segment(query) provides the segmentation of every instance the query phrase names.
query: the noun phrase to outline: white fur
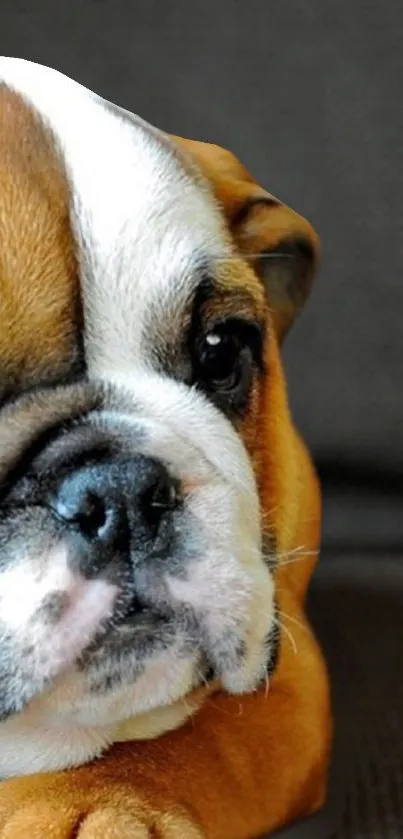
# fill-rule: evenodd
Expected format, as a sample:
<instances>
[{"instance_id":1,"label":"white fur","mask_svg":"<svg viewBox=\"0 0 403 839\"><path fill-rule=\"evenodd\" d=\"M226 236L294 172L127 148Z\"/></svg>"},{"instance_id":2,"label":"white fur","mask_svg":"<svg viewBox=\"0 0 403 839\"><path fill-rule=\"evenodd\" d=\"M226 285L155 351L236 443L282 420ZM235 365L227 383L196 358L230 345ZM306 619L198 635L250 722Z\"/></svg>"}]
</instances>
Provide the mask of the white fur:
<instances>
[{"instance_id":1,"label":"white fur","mask_svg":"<svg viewBox=\"0 0 403 839\"><path fill-rule=\"evenodd\" d=\"M199 258L230 255L232 245L208 188L204 188L181 167L162 135L140 121L132 123L111 112L101 98L53 70L18 59L0 58L0 78L25 97L47 122L57 138L69 177L72 195L71 214L78 245L86 327L86 348L90 375L118 384L133 400L133 413L112 418L131 430L140 424L146 431L143 452L166 461L185 484L193 481L194 489L189 492L188 506L204 533L203 556L190 568L186 579L167 578L166 582L174 601L187 603L204 617L206 640L212 647L220 633L235 633L248 650L240 670L223 666L222 682L230 691L249 691L264 672L266 653L265 642L273 621L273 581L262 560L259 505L252 468L242 443L228 421L200 394L153 372L147 344L147 318L151 312L161 328L173 331L197 281ZM149 737L183 719L187 709L174 704L192 688L198 655L177 661L174 647L152 660L131 690L102 697L86 696L84 675L73 671L56 680L52 690L32 703L22 714L0 725L0 773L7 775L69 766L95 757L111 741L150 732ZM70 613L83 632L79 607ZM101 423L110 419L106 414L93 420ZM106 609L107 592L99 600Z\"/></svg>"},{"instance_id":2,"label":"white fur","mask_svg":"<svg viewBox=\"0 0 403 839\"><path fill-rule=\"evenodd\" d=\"M20 556L17 562L2 572L0 594L0 621L6 629L18 635L33 617L47 596L57 593L65 595L66 601L63 617L57 624L57 628L63 635L77 634L77 644L81 633L87 634L87 630L92 633L92 623L97 627L100 619L111 610L114 593L114 588L101 580L88 581L71 571L67 565L66 550L61 544L58 548L52 548L46 556Z\"/></svg>"},{"instance_id":3,"label":"white fur","mask_svg":"<svg viewBox=\"0 0 403 839\"><path fill-rule=\"evenodd\" d=\"M74 689L80 690L81 682L76 673L77 685L72 678L57 680L52 691L41 696L20 713L0 725L0 768L2 777L9 777L43 771L57 770L81 764L100 755L110 744L127 739L148 739L179 725L195 710L195 704L178 701L193 688L193 661L183 662L176 658L175 650L155 657L135 686L136 710L133 718L133 695L127 691L117 691L101 701L96 697L90 698L87 706L88 720L81 716L77 723L74 712Z\"/></svg>"},{"instance_id":4,"label":"white fur","mask_svg":"<svg viewBox=\"0 0 403 839\"><path fill-rule=\"evenodd\" d=\"M69 570L66 559L66 551L62 545L41 556L21 555L17 562L2 572L0 579L0 624L5 632L12 632L17 651L28 647L33 649L30 655L30 669L44 683L49 679L53 679L74 663L77 657L92 640L104 620L110 616L117 591L116 587L100 579L88 581ZM36 613L49 595L62 595L64 602L62 613L56 621L47 623L42 619L36 619ZM2 639L0 630L0 645Z\"/></svg>"}]
</instances>

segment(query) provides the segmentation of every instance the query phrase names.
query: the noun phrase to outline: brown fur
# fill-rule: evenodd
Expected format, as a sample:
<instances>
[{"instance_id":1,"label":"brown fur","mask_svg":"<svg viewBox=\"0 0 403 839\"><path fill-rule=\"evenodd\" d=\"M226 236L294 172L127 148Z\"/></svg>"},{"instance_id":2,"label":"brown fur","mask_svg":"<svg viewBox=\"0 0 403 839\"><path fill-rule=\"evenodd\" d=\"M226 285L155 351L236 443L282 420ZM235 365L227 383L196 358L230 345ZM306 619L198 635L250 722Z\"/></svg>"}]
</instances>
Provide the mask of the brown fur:
<instances>
[{"instance_id":1,"label":"brown fur","mask_svg":"<svg viewBox=\"0 0 403 839\"><path fill-rule=\"evenodd\" d=\"M18 95L12 92L4 85L0 85L0 315L1 319L0 340L0 400L2 395L2 377L7 380L8 386L19 389L37 381L68 364L76 351L77 290L75 257L68 212L68 190L66 178L50 133Z\"/></svg>"},{"instance_id":2,"label":"brown fur","mask_svg":"<svg viewBox=\"0 0 403 839\"><path fill-rule=\"evenodd\" d=\"M311 461L290 419L278 343L291 321L291 309L268 311L256 273L244 265L243 276L254 296L256 305L269 321L265 351L269 373L256 384L242 432L253 460L261 497L264 530L276 539L280 561L276 573L281 621L284 626L279 664L273 679L259 691L246 697L231 697L218 693L206 697L202 709L183 727L152 741L118 744L101 760L76 770L7 781L0 786L0 839L74 839L137 839L148 837L155 839L250 839L318 809L324 797L331 733L328 682L322 656L304 614L304 596L315 563L320 537L320 492ZM266 195L236 159L223 150L177 139L177 143L200 167L209 180L226 214L229 228L244 254L276 245L286 237L306 237L316 252L317 238L308 223L276 201L252 210L252 218L242 210L252 197ZM66 270L66 255L54 248L52 253L63 279L56 298L65 300L70 274ZM239 266L227 269L225 284L240 282ZM18 341L11 351L18 354ZM31 327L25 339L32 340ZM58 342L54 352L62 351Z\"/></svg>"}]
</instances>

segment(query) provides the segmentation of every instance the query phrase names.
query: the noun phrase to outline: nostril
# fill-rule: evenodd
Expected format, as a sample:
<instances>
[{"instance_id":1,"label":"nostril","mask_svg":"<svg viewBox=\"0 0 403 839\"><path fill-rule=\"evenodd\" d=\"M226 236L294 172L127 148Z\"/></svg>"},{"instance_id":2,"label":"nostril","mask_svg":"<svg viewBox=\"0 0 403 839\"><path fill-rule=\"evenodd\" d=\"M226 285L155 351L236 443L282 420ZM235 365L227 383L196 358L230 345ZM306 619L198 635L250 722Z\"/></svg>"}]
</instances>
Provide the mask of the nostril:
<instances>
[{"instance_id":1,"label":"nostril","mask_svg":"<svg viewBox=\"0 0 403 839\"><path fill-rule=\"evenodd\" d=\"M177 484L171 476L164 469L143 492L141 502L142 513L147 523L152 529L157 530L162 518L167 511L171 511L178 505L178 488Z\"/></svg>"},{"instance_id":2,"label":"nostril","mask_svg":"<svg viewBox=\"0 0 403 839\"><path fill-rule=\"evenodd\" d=\"M112 512L106 510L105 502L93 493L88 493L86 497L83 499L82 508L75 513L70 519L70 522L78 525L83 534L90 538L102 537L102 532L105 528L107 521Z\"/></svg>"},{"instance_id":3,"label":"nostril","mask_svg":"<svg viewBox=\"0 0 403 839\"><path fill-rule=\"evenodd\" d=\"M177 499L177 488L174 482L167 473L161 475L149 489L146 494L148 503L152 508L156 509L160 508L165 509L175 506Z\"/></svg>"},{"instance_id":4,"label":"nostril","mask_svg":"<svg viewBox=\"0 0 403 839\"><path fill-rule=\"evenodd\" d=\"M62 492L51 503L52 510L57 517L68 524L77 527L82 535L90 539L97 539L108 540L108 530L113 530L114 507L106 503L105 499L94 491L86 490L73 492L69 489L66 493Z\"/></svg>"}]
</instances>

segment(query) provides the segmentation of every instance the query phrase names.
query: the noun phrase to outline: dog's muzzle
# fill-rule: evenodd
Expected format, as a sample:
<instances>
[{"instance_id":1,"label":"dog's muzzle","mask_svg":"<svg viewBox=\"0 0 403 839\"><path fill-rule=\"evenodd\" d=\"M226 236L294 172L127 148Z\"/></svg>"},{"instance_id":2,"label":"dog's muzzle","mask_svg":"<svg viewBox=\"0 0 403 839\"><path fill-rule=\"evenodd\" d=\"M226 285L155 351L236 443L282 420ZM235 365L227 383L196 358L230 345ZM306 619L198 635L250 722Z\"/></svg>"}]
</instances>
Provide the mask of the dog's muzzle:
<instances>
[{"instance_id":1,"label":"dog's muzzle","mask_svg":"<svg viewBox=\"0 0 403 839\"><path fill-rule=\"evenodd\" d=\"M254 688L270 668L275 652L273 576L262 555L259 505L253 473L243 444L228 420L201 395L171 381L148 375L129 384L131 389L100 387L86 402L85 387L78 399L75 387L34 394L0 415L0 478L3 490L0 502L0 716L8 717L38 698L52 712L69 714L79 723L101 725L166 705L185 695L212 674L228 691L241 692Z\"/></svg>"}]
</instances>

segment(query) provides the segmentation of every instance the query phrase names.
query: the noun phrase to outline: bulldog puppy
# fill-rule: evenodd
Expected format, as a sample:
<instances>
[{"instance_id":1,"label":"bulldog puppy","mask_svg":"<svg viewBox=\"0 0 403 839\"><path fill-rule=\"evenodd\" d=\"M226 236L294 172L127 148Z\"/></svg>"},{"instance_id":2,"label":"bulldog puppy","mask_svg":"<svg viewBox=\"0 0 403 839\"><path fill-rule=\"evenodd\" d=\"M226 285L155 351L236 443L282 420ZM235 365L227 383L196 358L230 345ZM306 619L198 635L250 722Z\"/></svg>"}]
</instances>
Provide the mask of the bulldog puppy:
<instances>
[{"instance_id":1,"label":"bulldog puppy","mask_svg":"<svg viewBox=\"0 0 403 839\"><path fill-rule=\"evenodd\" d=\"M0 711L0 777L0 827L1 839L128 837L249 839L317 809L324 798L331 729L326 668L303 611L305 591L317 557L320 525L320 495L313 466L290 418L280 356L280 343L309 292L319 243L309 224L262 189L231 154L214 146L170 137L50 69L6 57L0 60Z\"/></svg>"}]
</instances>

